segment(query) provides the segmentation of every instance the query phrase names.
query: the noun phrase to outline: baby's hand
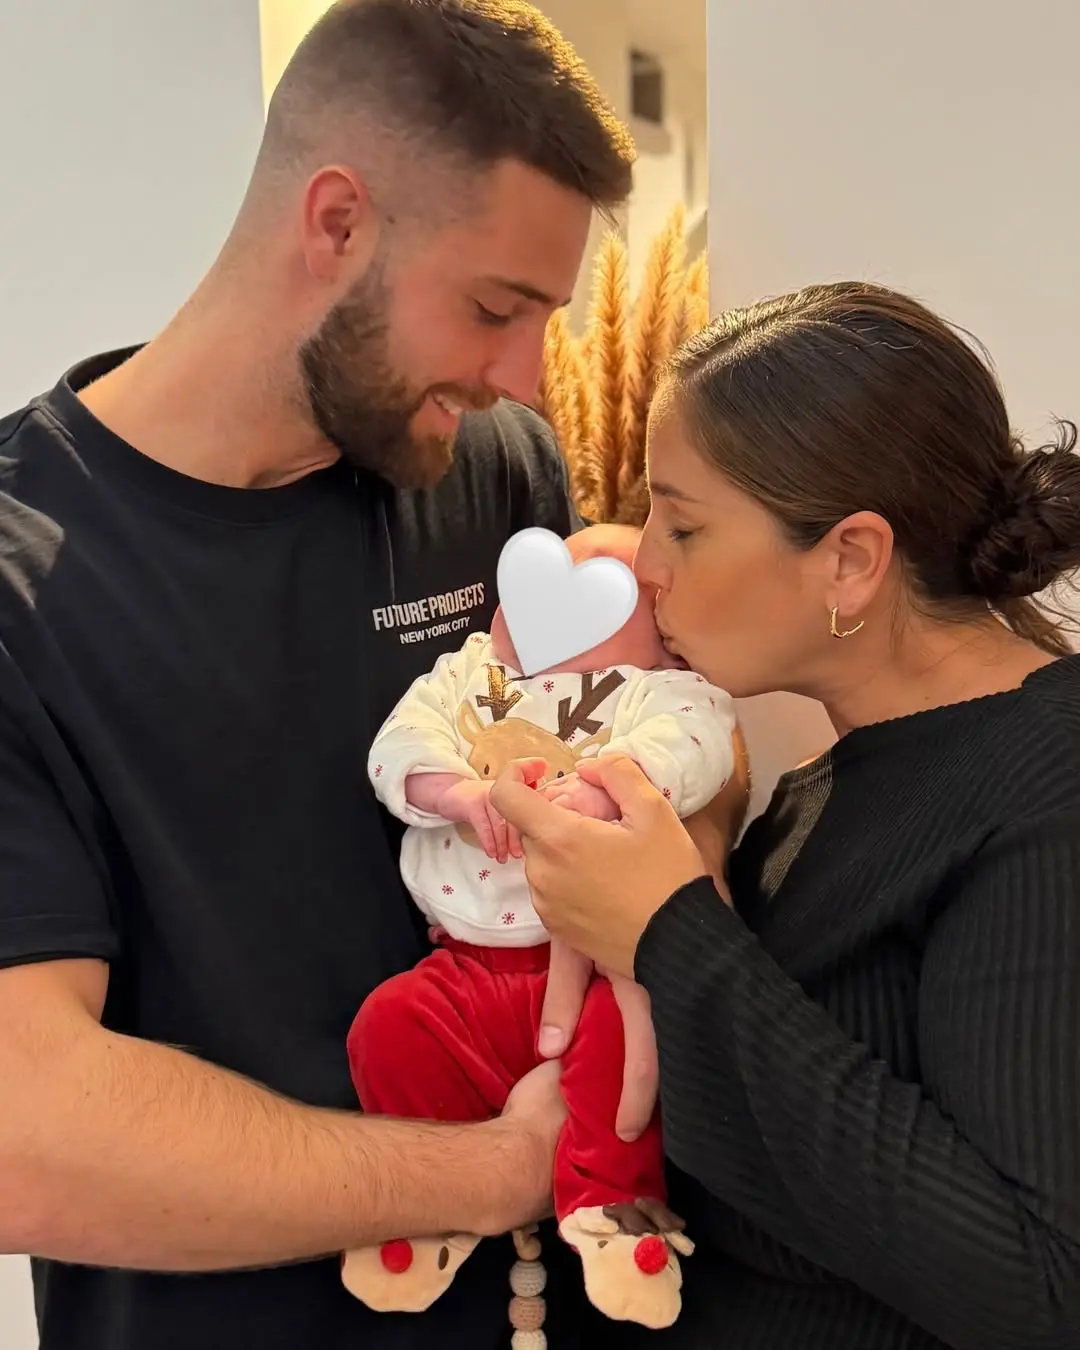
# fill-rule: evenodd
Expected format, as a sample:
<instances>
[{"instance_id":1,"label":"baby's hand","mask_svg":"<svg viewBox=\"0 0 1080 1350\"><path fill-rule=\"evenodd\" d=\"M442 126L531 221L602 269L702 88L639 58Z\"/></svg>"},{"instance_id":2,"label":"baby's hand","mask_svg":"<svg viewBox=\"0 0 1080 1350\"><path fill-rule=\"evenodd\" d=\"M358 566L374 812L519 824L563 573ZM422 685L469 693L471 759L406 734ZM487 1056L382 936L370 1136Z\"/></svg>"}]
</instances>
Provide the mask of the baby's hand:
<instances>
[{"instance_id":1,"label":"baby's hand","mask_svg":"<svg viewBox=\"0 0 1080 1350\"><path fill-rule=\"evenodd\" d=\"M543 794L554 803L575 811L581 815L600 820L615 821L621 818L621 813L613 800L603 788L584 782L575 772L562 778L553 780L542 790Z\"/></svg>"},{"instance_id":2,"label":"baby's hand","mask_svg":"<svg viewBox=\"0 0 1080 1350\"><path fill-rule=\"evenodd\" d=\"M490 804L492 781L462 778L445 790L440 798L437 813L447 820L456 823L466 823L472 827L487 856L505 864L508 856L520 859L523 855L519 835Z\"/></svg>"}]
</instances>

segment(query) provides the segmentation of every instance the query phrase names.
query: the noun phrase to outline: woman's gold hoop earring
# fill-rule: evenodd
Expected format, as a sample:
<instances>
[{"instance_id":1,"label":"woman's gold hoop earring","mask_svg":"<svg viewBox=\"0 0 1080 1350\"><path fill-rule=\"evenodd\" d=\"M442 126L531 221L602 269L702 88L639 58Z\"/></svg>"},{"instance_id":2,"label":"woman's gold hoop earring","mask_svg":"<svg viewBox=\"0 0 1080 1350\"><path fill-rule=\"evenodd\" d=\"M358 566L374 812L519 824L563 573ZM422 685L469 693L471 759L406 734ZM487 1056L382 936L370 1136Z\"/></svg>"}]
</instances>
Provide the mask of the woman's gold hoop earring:
<instances>
[{"instance_id":1,"label":"woman's gold hoop earring","mask_svg":"<svg viewBox=\"0 0 1080 1350\"><path fill-rule=\"evenodd\" d=\"M838 638L845 638L858 632L864 625L865 620L860 620L852 629L840 631L837 627L838 606L834 606L831 612L830 621L830 632L833 637Z\"/></svg>"}]
</instances>

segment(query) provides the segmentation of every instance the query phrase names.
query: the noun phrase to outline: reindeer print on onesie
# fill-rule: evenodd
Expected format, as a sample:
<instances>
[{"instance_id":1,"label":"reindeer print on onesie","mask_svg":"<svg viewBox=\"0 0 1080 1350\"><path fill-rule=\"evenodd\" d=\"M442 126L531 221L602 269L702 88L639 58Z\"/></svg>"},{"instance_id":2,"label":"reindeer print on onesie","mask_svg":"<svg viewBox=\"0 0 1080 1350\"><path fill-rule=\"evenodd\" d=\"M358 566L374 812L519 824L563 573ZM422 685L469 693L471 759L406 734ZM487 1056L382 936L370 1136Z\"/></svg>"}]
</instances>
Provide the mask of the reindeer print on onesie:
<instances>
[{"instance_id":1,"label":"reindeer print on onesie","mask_svg":"<svg viewBox=\"0 0 1080 1350\"><path fill-rule=\"evenodd\" d=\"M470 678L459 688L445 690L447 703L457 706L458 753L481 779L493 780L512 759L540 757L550 765L546 781L572 775L577 759L609 744L619 749L644 692L634 673L616 669L592 674L553 674L517 683L492 656L489 640L476 634L467 644L481 660L461 662ZM532 906L523 865L500 864L481 853L474 829L466 822L441 827L442 822L421 823L414 815L402 843L401 864L405 883L429 922L459 941L490 947L527 946L547 942L547 935ZM673 758L663 789L681 791ZM686 691L667 686L666 694L678 694L681 702L666 711L674 714L686 706ZM397 764L389 765L395 777L385 781L390 792L402 783ZM396 804L387 793L387 805L408 820L404 798ZM415 728L420 705L400 713ZM449 659L441 673L453 683L454 662ZM389 737L376 747L392 750Z\"/></svg>"},{"instance_id":2,"label":"reindeer print on onesie","mask_svg":"<svg viewBox=\"0 0 1080 1350\"><path fill-rule=\"evenodd\" d=\"M415 968L377 988L357 1013L347 1044L352 1075L364 1111L416 1118L477 1121L500 1113L512 1085L540 1061L536 1046L552 942L532 904L523 861L483 843L489 788L510 760L542 758L546 767L538 789L589 815L610 816L607 794L575 777L580 758L617 751L634 759L682 818L703 808L721 791L733 768L734 710L730 696L676 663L664 650L653 620L651 598L642 593L634 613L618 633L586 654L540 675L523 677L500 610L489 634L475 634L410 687L374 739L367 770L378 798L407 825L401 851L402 877L431 928L437 949ZM681 1306L681 1272L676 1254L693 1250L679 1220L667 1210L659 1118L634 1142L619 1140L614 1127L623 1081L624 1034L614 983L594 973L574 1039L562 1059L562 1085L569 1115L556 1154L554 1196L560 1234L581 1255L587 1296L606 1315L658 1327L672 1324ZM346 1255L342 1274L351 1293L380 1310L420 1310L441 1294L478 1239L458 1233L434 1243L409 1238ZM570 537L572 556L633 556L638 531L599 525Z\"/></svg>"}]
</instances>

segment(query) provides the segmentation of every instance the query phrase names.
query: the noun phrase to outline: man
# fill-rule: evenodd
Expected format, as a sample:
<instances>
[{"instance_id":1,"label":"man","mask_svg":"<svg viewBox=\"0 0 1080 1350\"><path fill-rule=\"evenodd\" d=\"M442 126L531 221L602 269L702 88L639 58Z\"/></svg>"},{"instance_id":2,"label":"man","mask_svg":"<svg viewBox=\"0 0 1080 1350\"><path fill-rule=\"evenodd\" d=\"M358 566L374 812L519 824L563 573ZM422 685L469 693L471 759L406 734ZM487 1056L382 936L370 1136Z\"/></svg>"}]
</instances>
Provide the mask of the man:
<instances>
[{"instance_id":1,"label":"man","mask_svg":"<svg viewBox=\"0 0 1080 1350\"><path fill-rule=\"evenodd\" d=\"M349 0L334 6L301 46L277 89L247 196L217 263L179 315L144 348L92 357L0 427L0 1244L32 1253L43 1350L356 1350L360 1347L495 1347L507 1328L508 1252L486 1243L427 1316L375 1316L341 1288L338 1252L399 1235L461 1229L497 1235L543 1210L561 1105L550 1073L525 1081L500 1122L463 1128L360 1118L344 1054L348 1026L368 991L421 956L423 936L399 881L396 832L378 811L364 773L369 740L408 682L493 616L497 557L508 536L533 524L564 534L574 526L562 462L545 425L523 406L537 387L544 325L574 286L593 210L621 203L629 190L633 149L572 52L537 11L507 0Z\"/></svg>"}]
</instances>

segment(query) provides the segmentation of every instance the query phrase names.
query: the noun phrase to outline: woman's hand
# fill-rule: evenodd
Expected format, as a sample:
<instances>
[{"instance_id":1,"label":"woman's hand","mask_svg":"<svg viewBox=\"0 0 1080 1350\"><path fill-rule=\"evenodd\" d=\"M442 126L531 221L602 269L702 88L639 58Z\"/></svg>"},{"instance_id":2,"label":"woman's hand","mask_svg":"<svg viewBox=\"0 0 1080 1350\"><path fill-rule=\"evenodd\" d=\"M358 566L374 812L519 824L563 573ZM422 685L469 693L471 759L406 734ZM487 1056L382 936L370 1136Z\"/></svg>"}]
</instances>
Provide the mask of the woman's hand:
<instances>
[{"instance_id":1,"label":"woman's hand","mask_svg":"<svg viewBox=\"0 0 1080 1350\"><path fill-rule=\"evenodd\" d=\"M524 784L522 771L511 765L492 787L492 805L521 835L528 878L536 910L549 931L607 971L633 978L637 944L652 915L683 885L709 872L673 809L632 760L625 756L605 755L578 763L580 778L604 789L618 806L622 819L614 823L587 819L554 804Z\"/></svg>"}]
</instances>

